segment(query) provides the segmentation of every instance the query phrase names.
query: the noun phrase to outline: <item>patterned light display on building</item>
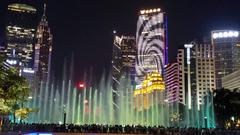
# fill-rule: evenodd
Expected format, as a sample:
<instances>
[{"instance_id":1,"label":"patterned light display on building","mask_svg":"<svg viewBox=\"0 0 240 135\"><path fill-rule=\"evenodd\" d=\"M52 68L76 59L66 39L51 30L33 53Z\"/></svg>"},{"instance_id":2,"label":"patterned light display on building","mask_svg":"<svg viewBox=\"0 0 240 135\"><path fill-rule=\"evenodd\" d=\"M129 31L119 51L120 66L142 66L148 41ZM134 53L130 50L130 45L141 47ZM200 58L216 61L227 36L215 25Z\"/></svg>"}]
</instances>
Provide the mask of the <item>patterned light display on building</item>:
<instances>
[{"instance_id":1,"label":"patterned light display on building","mask_svg":"<svg viewBox=\"0 0 240 135\"><path fill-rule=\"evenodd\" d=\"M137 51L136 72L136 83L140 85L144 78L146 74L151 72L156 71L162 75L164 63L165 38L164 21L164 15L162 11L161 13L159 7L158 9L142 10L141 9L137 25L136 41L137 45Z\"/></svg>"},{"instance_id":2,"label":"patterned light display on building","mask_svg":"<svg viewBox=\"0 0 240 135\"><path fill-rule=\"evenodd\" d=\"M153 72L149 74L148 74L142 83L142 85L138 86L138 87L134 92L134 96L135 96L143 94L153 93L155 91L163 91L165 88L165 82L164 84L163 79L158 72Z\"/></svg>"},{"instance_id":3,"label":"patterned light display on building","mask_svg":"<svg viewBox=\"0 0 240 135\"><path fill-rule=\"evenodd\" d=\"M134 103L135 109L139 110L137 111L142 111L148 109L153 106L159 103L160 99L160 93L162 93L165 89L165 84L162 77L161 76L157 71L153 71L155 72L149 73L146 75L144 80L141 85L138 85L136 90L135 90L133 94L134 96Z\"/></svg>"}]
</instances>

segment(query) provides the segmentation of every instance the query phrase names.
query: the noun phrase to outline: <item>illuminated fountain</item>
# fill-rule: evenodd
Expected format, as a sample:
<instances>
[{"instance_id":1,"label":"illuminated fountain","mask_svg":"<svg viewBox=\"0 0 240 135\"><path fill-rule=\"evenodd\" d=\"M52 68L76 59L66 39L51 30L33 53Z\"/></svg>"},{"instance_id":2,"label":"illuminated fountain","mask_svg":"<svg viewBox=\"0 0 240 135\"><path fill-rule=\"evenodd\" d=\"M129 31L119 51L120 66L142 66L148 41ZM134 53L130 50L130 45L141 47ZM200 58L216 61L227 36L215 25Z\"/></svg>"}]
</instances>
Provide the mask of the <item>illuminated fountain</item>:
<instances>
[{"instance_id":1,"label":"illuminated fountain","mask_svg":"<svg viewBox=\"0 0 240 135\"><path fill-rule=\"evenodd\" d=\"M143 123L148 123L152 126L157 125L168 126L166 117L167 113L165 107L166 109L166 104L164 101L165 83L164 85L163 79L158 72L154 72L149 74L148 74L145 79L139 87L135 90L133 95L134 97L134 108L136 111L137 123L143 125L145 124Z\"/></svg>"},{"instance_id":2,"label":"illuminated fountain","mask_svg":"<svg viewBox=\"0 0 240 135\"><path fill-rule=\"evenodd\" d=\"M149 126L160 125L164 125L165 127L163 120L160 120L164 117L159 117L159 120L154 118L159 116L159 114L164 108L158 107L160 103L158 99L160 95L164 89L164 85L163 83L159 85L153 81L151 86L145 90L145 84L143 84L143 89L139 89L134 92L130 85L126 84L122 84L123 88L119 87L120 91L119 116L120 121L117 123L113 115L113 104L112 91L110 83L110 79L106 79L103 76L97 88L93 87L85 87L82 89L76 88L70 80L66 83L64 79L61 88L58 87L54 88L54 85L42 84L39 90L33 92L33 100L29 104L30 107L39 108L39 112L31 114L27 122L48 123L64 123L64 113L66 116L66 123L85 124L92 124L96 123L100 124L118 124L125 125L130 124L151 125ZM140 102L144 103L145 107L140 105L136 106L137 105L136 100L140 100L141 96L144 99ZM149 82L151 78L149 76L146 81ZM161 86L161 91L156 91L160 88Z\"/></svg>"},{"instance_id":3,"label":"illuminated fountain","mask_svg":"<svg viewBox=\"0 0 240 135\"><path fill-rule=\"evenodd\" d=\"M128 125L126 124L135 125L158 126L163 126L167 127L171 126L188 127L211 127L215 127L214 111L212 101L212 96L206 96L206 102L201 106L201 110L197 110L193 103L192 109L190 110L184 105L180 105L177 103L174 105L169 104L165 99L165 85L162 77L156 71L147 75L141 86L138 86L135 91L130 84L130 79L127 77L121 81L119 97L118 118L114 117L112 89L111 88L111 77L106 78L104 74L97 85L93 86L86 86L82 88L77 87L70 79L63 79L61 85L41 83L40 90L34 90L32 94L32 100L26 105L33 108L39 108L39 112L30 114L29 118L24 122L35 123L64 123L65 118L66 123L83 124L115 124ZM177 121L177 124L172 124L173 120ZM84 82L89 79L85 77ZM115 119L121 120L119 122Z\"/></svg>"}]
</instances>

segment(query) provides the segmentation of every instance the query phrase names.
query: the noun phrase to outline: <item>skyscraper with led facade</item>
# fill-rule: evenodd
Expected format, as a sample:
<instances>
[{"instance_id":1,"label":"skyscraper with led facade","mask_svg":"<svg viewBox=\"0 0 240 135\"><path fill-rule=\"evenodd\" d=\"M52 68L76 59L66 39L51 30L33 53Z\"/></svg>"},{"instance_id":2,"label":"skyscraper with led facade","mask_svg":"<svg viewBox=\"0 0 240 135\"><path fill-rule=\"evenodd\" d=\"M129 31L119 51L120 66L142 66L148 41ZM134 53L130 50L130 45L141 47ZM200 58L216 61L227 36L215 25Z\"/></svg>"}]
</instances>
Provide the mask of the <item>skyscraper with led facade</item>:
<instances>
[{"instance_id":1,"label":"skyscraper with led facade","mask_svg":"<svg viewBox=\"0 0 240 135\"><path fill-rule=\"evenodd\" d=\"M216 77L216 88L218 89L222 88L222 77L223 77L239 69L240 69L240 40L239 31L235 30L214 30L216 31L212 31L211 36L212 41L212 45L214 46L215 55L215 59Z\"/></svg>"},{"instance_id":2,"label":"skyscraper with led facade","mask_svg":"<svg viewBox=\"0 0 240 135\"><path fill-rule=\"evenodd\" d=\"M6 17L6 41L7 45L6 50L7 62L12 65L15 66L23 68L33 68L33 61L34 53L33 55L34 49L35 37L36 27L35 22L37 18L36 12L36 8L26 4L22 4L17 3L8 5L8 7Z\"/></svg>"},{"instance_id":3,"label":"skyscraper with led facade","mask_svg":"<svg viewBox=\"0 0 240 135\"><path fill-rule=\"evenodd\" d=\"M136 87L134 93L134 101L135 101L134 105L135 109L144 113L148 110L154 108L154 106L162 105L164 106L166 104L165 99L165 94L164 71L164 66L167 62L167 28L166 17L164 12L162 12L160 8L152 8L154 9L140 10L138 19L137 23L136 40L137 49L136 66L135 64L136 75L135 79L136 83ZM153 100L158 102L150 102Z\"/></svg>"},{"instance_id":4,"label":"skyscraper with led facade","mask_svg":"<svg viewBox=\"0 0 240 135\"><path fill-rule=\"evenodd\" d=\"M35 46L35 50L34 65L34 70L36 74L36 76L39 81L48 82L49 77L50 73L51 61L52 43L52 35L49 28L47 19L45 14L46 8L46 4L44 4L44 11L40 22L37 28L37 35L36 33L37 42Z\"/></svg>"},{"instance_id":5,"label":"skyscraper with led facade","mask_svg":"<svg viewBox=\"0 0 240 135\"><path fill-rule=\"evenodd\" d=\"M159 7L154 9L142 10L139 12L139 16L137 24L136 40L137 48L136 70L136 83L140 85L143 81L145 76L149 73L156 71L162 76L163 74L163 68L165 64L166 58L167 60L166 33L166 26L164 14Z\"/></svg>"}]
</instances>

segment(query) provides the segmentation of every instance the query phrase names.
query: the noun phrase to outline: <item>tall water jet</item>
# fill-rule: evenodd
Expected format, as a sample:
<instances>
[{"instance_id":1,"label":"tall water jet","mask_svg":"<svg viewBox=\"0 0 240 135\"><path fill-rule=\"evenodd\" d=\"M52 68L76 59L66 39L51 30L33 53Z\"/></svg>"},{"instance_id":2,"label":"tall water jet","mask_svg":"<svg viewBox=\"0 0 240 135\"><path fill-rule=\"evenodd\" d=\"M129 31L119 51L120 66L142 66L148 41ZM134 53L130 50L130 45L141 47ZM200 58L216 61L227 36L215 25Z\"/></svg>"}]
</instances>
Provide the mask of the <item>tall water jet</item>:
<instances>
[{"instance_id":1,"label":"tall water jet","mask_svg":"<svg viewBox=\"0 0 240 135\"><path fill-rule=\"evenodd\" d=\"M72 82L71 78L67 78L66 72L66 68L64 65L64 76L60 84L54 83L41 83L41 84L38 90L34 90L33 94L33 98L28 105L33 108L38 108L39 112L32 114L26 122L33 123L63 123L64 119L64 112L66 115L66 124L110 124L112 125L117 124L125 125L129 124L151 126L162 126L169 127L167 126L196 127L215 127L215 122L213 106L212 95L207 96L201 100L206 101L200 106L200 110L193 106L190 111L186 105L181 105L178 103L170 103L165 100L164 89L158 88L162 85L157 85L155 86L153 82L146 82L146 89L143 88L135 91L135 87L130 82L128 76L123 77L119 89L119 102L118 106L119 112L117 118L114 114L113 90L111 87L111 81L110 77L106 78L104 73L99 82L99 83L86 86L82 89L75 87ZM177 115L185 109L185 114L182 115L181 118L177 118L177 123L171 120L172 115ZM84 77L84 82L88 84L86 76ZM192 105L195 106L196 102ZM150 89L151 86L154 89Z\"/></svg>"}]
</instances>

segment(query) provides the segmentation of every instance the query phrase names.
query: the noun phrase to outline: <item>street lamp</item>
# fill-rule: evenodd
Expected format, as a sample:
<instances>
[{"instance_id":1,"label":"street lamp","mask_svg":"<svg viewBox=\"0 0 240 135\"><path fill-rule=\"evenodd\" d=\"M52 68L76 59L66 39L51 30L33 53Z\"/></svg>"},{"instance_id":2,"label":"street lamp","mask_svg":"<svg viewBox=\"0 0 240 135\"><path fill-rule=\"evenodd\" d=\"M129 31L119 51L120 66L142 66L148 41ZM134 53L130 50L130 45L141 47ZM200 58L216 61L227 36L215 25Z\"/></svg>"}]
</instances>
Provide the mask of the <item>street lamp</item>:
<instances>
[{"instance_id":1,"label":"street lamp","mask_svg":"<svg viewBox=\"0 0 240 135\"><path fill-rule=\"evenodd\" d=\"M65 127L66 124L66 105L63 105L63 114L64 112L63 119L63 123Z\"/></svg>"},{"instance_id":2,"label":"street lamp","mask_svg":"<svg viewBox=\"0 0 240 135\"><path fill-rule=\"evenodd\" d=\"M233 117L232 115L231 119L234 123L235 120L234 115Z\"/></svg>"},{"instance_id":3,"label":"street lamp","mask_svg":"<svg viewBox=\"0 0 240 135\"><path fill-rule=\"evenodd\" d=\"M233 125L234 128L235 126L235 117L233 115L231 118Z\"/></svg>"}]
</instances>

